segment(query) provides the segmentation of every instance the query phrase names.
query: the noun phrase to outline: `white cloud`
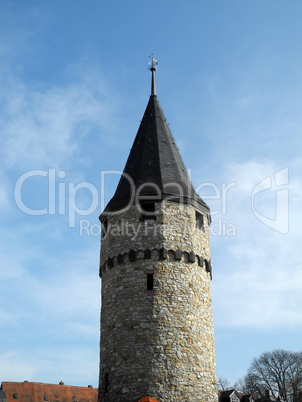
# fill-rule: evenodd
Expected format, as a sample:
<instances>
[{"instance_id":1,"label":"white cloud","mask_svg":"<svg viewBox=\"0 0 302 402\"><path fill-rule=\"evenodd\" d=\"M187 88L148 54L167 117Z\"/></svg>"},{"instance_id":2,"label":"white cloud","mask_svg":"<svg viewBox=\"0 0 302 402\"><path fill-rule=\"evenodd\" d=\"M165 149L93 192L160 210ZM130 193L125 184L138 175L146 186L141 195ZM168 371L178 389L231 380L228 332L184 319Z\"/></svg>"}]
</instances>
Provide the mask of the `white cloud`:
<instances>
[{"instance_id":1,"label":"white cloud","mask_svg":"<svg viewBox=\"0 0 302 402\"><path fill-rule=\"evenodd\" d=\"M56 255L52 255L50 250L36 248L24 259L24 252L30 242L22 241L19 251L12 258L10 246L2 254L2 291L0 296L1 308L0 318L2 330L0 336L1 349L0 354L1 363L0 368L0 377L5 380L18 381L23 380L53 382L58 383L61 379L70 384L87 385L92 382L97 387L100 305L100 284L97 266L98 245L95 237L91 247L83 247L80 241L75 249L66 245L66 254L58 249ZM26 237L24 230L20 235ZM71 234L69 240L73 240Z\"/></svg>"},{"instance_id":2,"label":"white cloud","mask_svg":"<svg viewBox=\"0 0 302 402\"><path fill-rule=\"evenodd\" d=\"M36 381L39 370L39 364L32 362L28 357L23 355L17 351L10 351L8 352L0 353L0 358L1 362L0 369L0 379L7 381L21 381L21 379L27 380L31 380ZM25 372L26 374L26 378L24 378Z\"/></svg>"},{"instance_id":3,"label":"white cloud","mask_svg":"<svg viewBox=\"0 0 302 402\"><path fill-rule=\"evenodd\" d=\"M51 250L35 247L26 256L26 251L29 246L30 242L23 241L18 248L18 253L14 253L15 245L9 245L10 241L6 244L6 250L2 250L1 276L3 285L2 298L8 301L3 305L2 312L6 317L12 317L18 321L30 317L33 323L38 324L40 320L44 320L45 314L54 322L60 322L64 321L69 325L74 322L90 325L99 316L99 301L100 289L96 256L98 255L98 239L92 238L92 244L85 247L84 249L80 238L78 242L78 252L67 247L65 252L58 248L56 255L52 255ZM61 241L55 239L54 243L48 242L52 249ZM24 230L21 235L27 237ZM70 233L70 241L73 235Z\"/></svg>"},{"instance_id":4,"label":"white cloud","mask_svg":"<svg viewBox=\"0 0 302 402\"><path fill-rule=\"evenodd\" d=\"M302 313L300 307L302 303L302 259L299 251L301 242L301 220L300 207L302 199L302 185L299 173L300 161L294 161L289 165L290 177L289 184L282 187L289 189L289 216L286 209L282 210L283 217L290 219L289 232L285 235L278 233L258 220L251 210L251 195L254 187L262 180L268 176L273 176L281 168L271 161L261 162L249 162L231 165L225 175L236 182L236 187L228 193L228 214L224 217L236 226L237 234L234 238L228 238L218 237L212 238L212 253L214 257L214 271L213 296L217 326L235 326L261 328L275 328L287 326L302 326ZM278 187L267 190L268 196L259 197L258 207L266 216L275 215L275 191Z\"/></svg>"},{"instance_id":5,"label":"white cloud","mask_svg":"<svg viewBox=\"0 0 302 402\"><path fill-rule=\"evenodd\" d=\"M62 380L67 385L87 386L92 383L93 387L98 387L98 376L97 378L99 360L93 349L85 347L75 347L71 345L67 345L61 346L56 343L50 353L49 349L34 348L27 352L21 349L3 353L0 353L1 366L0 367L0 379L7 381L22 381L26 380L35 382L58 383Z\"/></svg>"},{"instance_id":6,"label":"white cloud","mask_svg":"<svg viewBox=\"0 0 302 402\"><path fill-rule=\"evenodd\" d=\"M76 383L86 385L93 382L97 387L100 299L100 282L98 276L99 239L93 237L87 240L68 228L66 216L46 216L39 219L20 213L13 200L14 185L19 176L28 170L54 168L67 170L68 180L84 181L88 162L82 157L88 153L82 151L88 137L90 146L111 141L110 133L117 128L112 114L118 106L118 100L108 86L99 69L78 64L68 71L69 80L62 85L30 84L21 81L19 75L13 66L5 78L0 79L1 93L0 97L1 111L0 129L1 135L0 155L2 180L0 185L1 227L1 261L0 268L2 283L0 319L1 323L0 376L3 380L24 380L58 382L62 379L71 384ZM44 203L43 192L45 186L39 189L31 186L32 197L39 203Z\"/></svg>"},{"instance_id":7,"label":"white cloud","mask_svg":"<svg viewBox=\"0 0 302 402\"><path fill-rule=\"evenodd\" d=\"M2 139L1 155L2 163L10 168L27 166L28 167L59 167L77 153L79 157L81 143L86 135L94 128L98 127L100 138L104 132L104 128L111 119L110 115L114 102L114 98L106 93L104 83L100 76L100 72L86 69L78 78L77 82L49 88L30 87L23 83L18 82L14 76L6 77L6 81L2 83L2 97L0 101L3 105L0 127Z\"/></svg>"}]
</instances>

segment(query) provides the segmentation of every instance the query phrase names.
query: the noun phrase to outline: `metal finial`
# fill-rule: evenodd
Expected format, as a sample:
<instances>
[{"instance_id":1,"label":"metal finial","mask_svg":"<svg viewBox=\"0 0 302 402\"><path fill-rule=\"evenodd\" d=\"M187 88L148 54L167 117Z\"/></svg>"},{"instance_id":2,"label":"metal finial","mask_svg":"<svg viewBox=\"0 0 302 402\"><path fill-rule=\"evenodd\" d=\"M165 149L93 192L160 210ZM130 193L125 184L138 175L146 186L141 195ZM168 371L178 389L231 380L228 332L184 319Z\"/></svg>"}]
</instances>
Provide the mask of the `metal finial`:
<instances>
[{"instance_id":1,"label":"metal finial","mask_svg":"<svg viewBox=\"0 0 302 402\"><path fill-rule=\"evenodd\" d=\"M150 61L149 62L149 67L150 65L149 69L152 71L156 71L156 66L158 63L158 61L154 58L154 54L152 52L151 56L148 57L152 60Z\"/></svg>"},{"instance_id":2,"label":"metal finial","mask_svg":"<svg viewBox=\"0 0 302 402\"><path fill-rule=\"evenodd\" d=\"M154 58L154 54L153 53L148 57L152 60L150 61L149 62L149 69L152 73L152 78L151 91L151 95L156 95L155 78L154 73L156 70L156 66L158 63L158 61Z\"/></svg>"}]
</instances>

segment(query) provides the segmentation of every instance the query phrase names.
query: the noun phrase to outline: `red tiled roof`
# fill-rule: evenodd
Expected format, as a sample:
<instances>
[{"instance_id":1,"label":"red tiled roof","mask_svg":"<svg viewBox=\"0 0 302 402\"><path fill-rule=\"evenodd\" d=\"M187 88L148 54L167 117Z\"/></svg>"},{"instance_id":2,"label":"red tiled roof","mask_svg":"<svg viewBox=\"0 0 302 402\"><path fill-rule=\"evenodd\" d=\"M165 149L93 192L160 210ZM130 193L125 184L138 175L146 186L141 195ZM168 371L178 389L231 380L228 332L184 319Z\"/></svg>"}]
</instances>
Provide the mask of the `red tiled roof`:
<instances>
[{"instance_id":1,"label":"red tiled roof","mask_svg":"<svg viewBox=\"0 0 302 402\"><path fill-rule=\"evenodd\" d=\"M24 381L26 382L2 382L1 389L6 392L7 402L48 402L72 402L97 402L98 398L98 389L94 388L71 386L30 382ZM18 399L14 399L14 394L16 394Z\"/></svg>"}]
</instances>

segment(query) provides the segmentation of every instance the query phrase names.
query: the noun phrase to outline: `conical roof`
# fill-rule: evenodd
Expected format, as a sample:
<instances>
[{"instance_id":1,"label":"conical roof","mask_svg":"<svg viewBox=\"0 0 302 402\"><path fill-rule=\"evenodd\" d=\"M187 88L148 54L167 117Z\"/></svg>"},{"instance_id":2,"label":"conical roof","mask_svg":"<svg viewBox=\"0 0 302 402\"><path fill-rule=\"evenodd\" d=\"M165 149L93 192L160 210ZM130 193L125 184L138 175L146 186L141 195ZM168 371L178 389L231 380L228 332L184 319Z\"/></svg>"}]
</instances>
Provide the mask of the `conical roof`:
<instances>
[{"instance_id":1,"label":"conical roof","mask_svg":"<svg viewBox=\"0 0 302 402\"><path fill-rule=\"evenodd\" d=\"M153 88L152 93L139 128L122 175L114 195L107 205L102 216L111 211L116 211L125 207L134 202L136 193L139 193L139 198L147 200L160 201L164 199L168 199L175 202L190 204L209 215L209 208L206 204L198 195L194 189L171 132L157 97ZM156 87L152 81L152 87Z\"/></svg>"}]
</instances>

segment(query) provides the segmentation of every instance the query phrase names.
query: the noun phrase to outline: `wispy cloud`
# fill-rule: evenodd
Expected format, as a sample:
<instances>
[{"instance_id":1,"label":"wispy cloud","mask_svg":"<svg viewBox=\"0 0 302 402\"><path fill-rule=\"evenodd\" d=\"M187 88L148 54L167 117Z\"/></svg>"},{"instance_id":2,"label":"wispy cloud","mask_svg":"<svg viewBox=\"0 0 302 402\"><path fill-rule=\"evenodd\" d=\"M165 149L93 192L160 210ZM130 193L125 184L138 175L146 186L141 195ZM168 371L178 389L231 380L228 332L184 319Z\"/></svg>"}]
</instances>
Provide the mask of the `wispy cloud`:
<instances>
[{"instance_id":1,"label":"wispy cloud","mask_svg":"<svg viewBox=\"0 0 302 402\"><path fill-rule=\"evenodd\" d=\"M75 156L81 157L80 148L84 139L93 129L97 129L99 133L99 141L104 135L104 130L111 119L110 115L114 106L114 99L106 91L99 72L92 69L85 69L78 78L77 82L61 86L46 88L32 88L23 83L16 82L15 77L11 77L2 83L2 100L3 106L0 127L2 140L1 155L2 162L9 168L20 167L49 167L54 166L58 167Z\"/></svg>"},{"instance_id":2,"label":"wispy cloud","mask_svg":"<svg viewBox=\"0 0 302 402\"><path fill-rule=\"evenodd\" d=\"M25 379L36 381L57 382L61 379L73 384L77 378L77 384L86 385L97 378L99 333L100 291L97 264L95 257L98 253L98 243L94 238L94 246L84 249L79 241L78 251L68 248L64 257L57 249L57 255L52 255L42 248L35 250L37 255L24 259L24 254L27 244L21 245L19 252L12 258L10 248L1 253L3 258L1 266L2 290L0 297L1 307L1 339L0 358L2 363L0 369L0 378L19 381Z\"/></svg>"},{"instance_id":3,"label":"wispy cloud","mask_svg":"<svg viewBox=\"0 0 302 402\"><path fill-rule=\"evenodd\" d=\"M99 68L86 68L80 63L68 70L70 79L63 84L49 85L40 83L30 84L22 81L13 68L7 76L0 79L1 94L0 102L2 106L0 123L1 141L0 154L1 164L0 205L2 211L0 237L2 291L0 297L1 310L0 315L1 326L0 337L0 377L6 380L61 381L86 385L96 380L98 371L99 318L100 306L100 287L98 272L99 239L95 237L88 239L81 238L76 231L69 230L65 216L47 216L36 219L20 212L14 201L14 186L21 174L33 169L63 168L77 182L84 180L88 163L85 158L87 136L95 145L110 141L110 132L115 129L113 113L120 103L105 81ZM30 190L33 198L40 203L44 202L43 188L39 189L33 185ZM88 195L79 194L78 203Z\"/></svg>"},{"instance_id":4,"label":"wispy cloud","mask_svg":"<svg viewBox=\"0 0 302 402\"><path fill-rule=\"evenodd\" d=\"M300 307L302 303L302 263L299 248L301 237L299 229L302 223L299 211L302 199L302 186L301 179L297 174L300 161L292 161L290 170L290 178L288 186L282 186L289 190L289 199L288 208L283 206L281 213L284 219L289 219L289 232L285 235L278 232L257 219L252 210L252 192L256 185L268 176L273 176L281 168L271 161L259 162L250 161L246 163L230 165L225 175L236 183L236 187L230 190L228 197L228 210L227 215L214 217L214 223L222 217L236 226L236 236L228 238L218 237L212 237L213 255L217 270L213 284L214 302L216 317L216 325L221 326L235 326L261 328L274 328L288 326L302 326L302 315ZM276 210L276 186L259 194L259 201L256 208L264 215L274 220Z\"/></svg>"},{"instance_id":5,"label":"wispy cloud","mask_svg":"<svg viewBox=\"0 0 302 402\"><path fill-rule=\"evenodd\" d=\"M86 386L90 384L97 388L97 377L99 361L94 349L83 347L54 343L52 347L51 353L47 353L50 349L49 345L42 348L32 348L27 353L24 349L9 351L11 352L0 353L1 364L0 369L0 377L8 381L26 381L59 383L62 379L66 385ZM94 379L93 384L90 379Z\"/></svg>"},{"instance_id":6,"label":"wispy cloud","mask_svg":"<svg viewBox=\"0 0 302 402\"><path fill-rule=\"evenodd\" d=\"M1 364L0 371L0 375L2 379L8 379L8 381L21 381L21 379L28 380L36 380L39 369L39 364L33 362L29 357L20 353L16 351L10 351L8 352L0 353ZM25 372L28 378L24 378Z\"/></svg>"}]
</instances>

